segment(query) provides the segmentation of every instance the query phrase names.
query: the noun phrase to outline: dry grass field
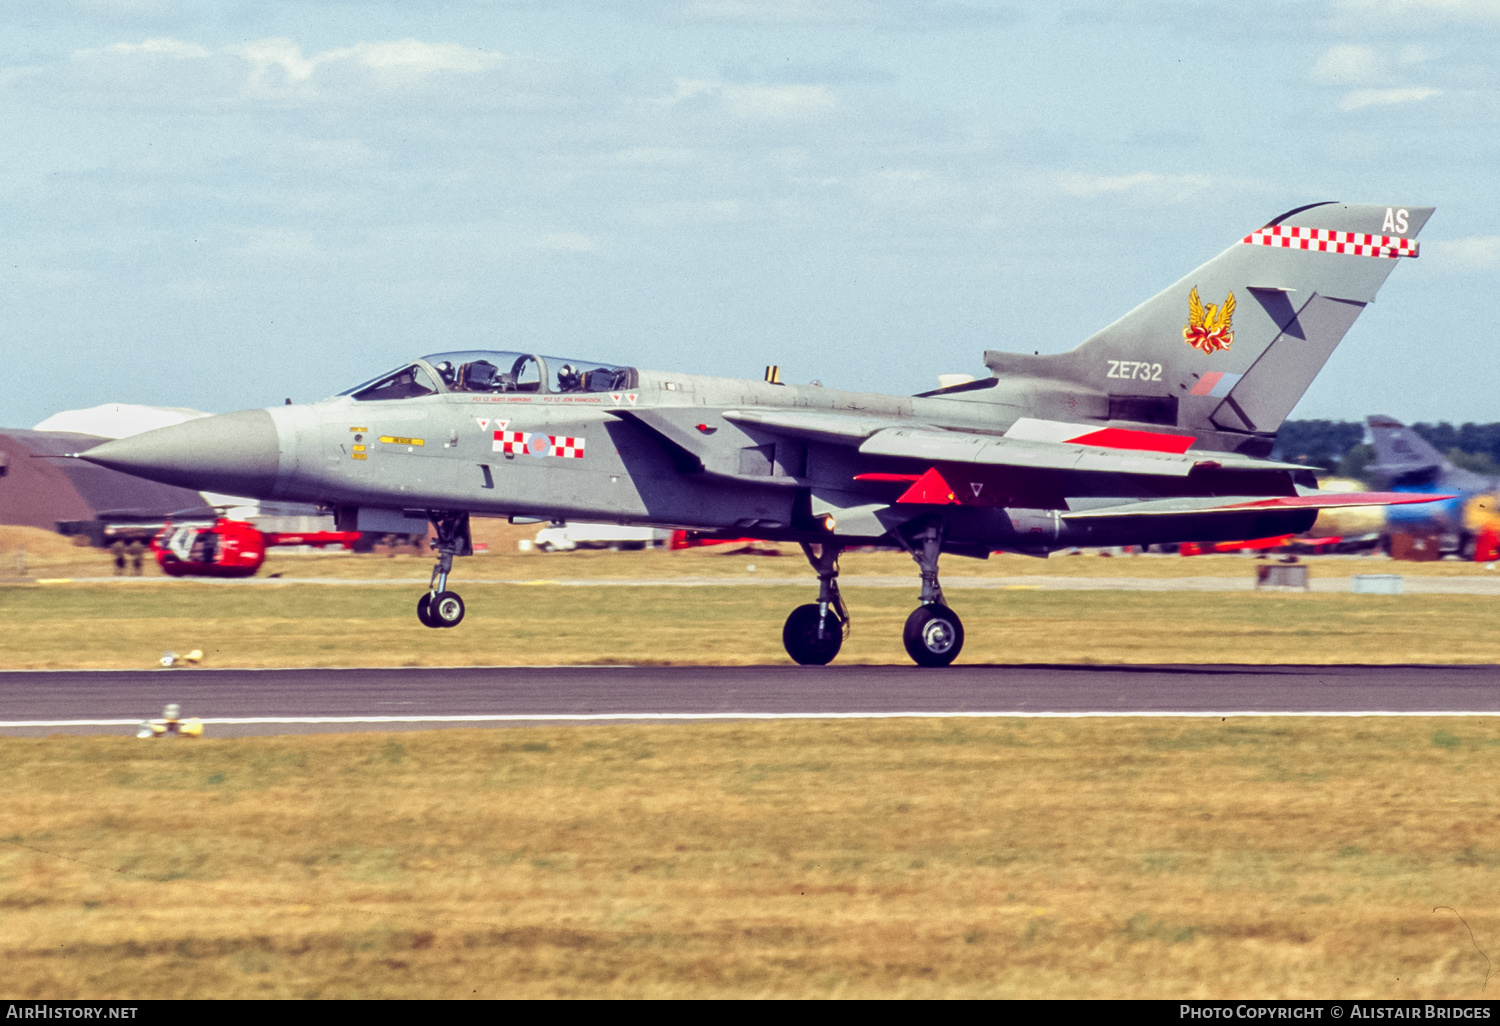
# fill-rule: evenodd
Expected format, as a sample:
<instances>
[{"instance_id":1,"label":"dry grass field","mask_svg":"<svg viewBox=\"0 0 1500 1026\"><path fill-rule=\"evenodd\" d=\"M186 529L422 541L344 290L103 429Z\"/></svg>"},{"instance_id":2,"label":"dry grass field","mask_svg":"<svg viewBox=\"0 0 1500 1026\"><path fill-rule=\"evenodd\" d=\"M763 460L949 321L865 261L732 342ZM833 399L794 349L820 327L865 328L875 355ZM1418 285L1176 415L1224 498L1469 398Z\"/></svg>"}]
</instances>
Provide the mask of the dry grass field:
<instances>
[{"instance_id":1,"label":"dry grass field","mask_svg":"<svg viewBox=\"0 0 1500 1026\"><path fill-rule=\"evenodd\" d=\"M373 997L694 996L1363 997L1483 997L1500 947L1500 723L1486 719L1234 719L1228 720L890 721L546 728L163 742L104 737L1 740L0 950L14 997Z\"/></svg>"},{"instance_id":2,"label":"dry grass field","mask_svg":"<svg viewBox=\"0 0 1500 1026\"><path fill-rule=\"evenodd\" d=\"M781 626L790 609L817 596L814 582L763 587L608 587L464 585L469 616L457 629L435 631L420 626L413 611L422 587L298 585L232 587L176 580L162 585L0 585L0 668L152 668L163 651L203 650L205 667L610 664L753 664L790 662L781 645ZM1205 593L1098 591L969 590L949 596L968 628L963 663L1281 663L1500 662L1500 596ZM907 663L900 630L917 597L912 590L850 588L845 592L854 620L839 663Z\"/></svg>"}]
</instances>

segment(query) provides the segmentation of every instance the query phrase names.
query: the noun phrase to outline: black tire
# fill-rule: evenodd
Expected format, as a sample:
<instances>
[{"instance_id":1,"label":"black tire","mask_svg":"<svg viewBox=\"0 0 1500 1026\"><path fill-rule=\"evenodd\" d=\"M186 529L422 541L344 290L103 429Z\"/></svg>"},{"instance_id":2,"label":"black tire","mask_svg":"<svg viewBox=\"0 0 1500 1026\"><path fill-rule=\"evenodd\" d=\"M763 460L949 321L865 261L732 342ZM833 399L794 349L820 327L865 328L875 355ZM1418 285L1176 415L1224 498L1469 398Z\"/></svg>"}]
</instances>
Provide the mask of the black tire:
<instances>
[{"instance_id":1,"label":"black tire","mask_svg":"<svg viewBox=\"0 0 1500 1026\"><path fill-rule=\"evenodd\" d=\"M433 619L435 627L455 627L463 620L465 613L464 602L456 592L444 591L433 597L429 606L429 616Z\"/></svg>"},{"instance_id":2,"label":"black tire","mask_svg":"<svg viewBox=\"0 0 1500 1026\"><path fill-rule=\"evenodd\" d=\"M783 644L789 655L798 663L804 665L825 665L833 660L841 649L843 638L843 624L830 609L826 625L826 636L821 638L818 633L819 617L819 606L815 604L805 604L793 610L785 622L783 633Z\"/></svg>"},{"instance_id":3,"label":"black tire","mask_svg":"<svg viewBox=\"0 0 1500 1026\"><path fill-rule=\"evenodd\" d=\"M425 626L431 628L436 628L442 626L433 617L430 610L431 593L424 593L419 599L417 606L417 615L420 622Z\"/></svg>"},{"instance_id":4,"label":"black tire","mask_svg":"<svg viewBox=\"0 0 1500 1026\"><path fill-rule=\"evenodd\" d=\"M942 667L951 664L961 651L964 641L964 630L958 615L943 605L932 604L919 607L909 616L904 628L903 641L908 654L919 665L929 667Z\"/></svg>"}]
</instances>

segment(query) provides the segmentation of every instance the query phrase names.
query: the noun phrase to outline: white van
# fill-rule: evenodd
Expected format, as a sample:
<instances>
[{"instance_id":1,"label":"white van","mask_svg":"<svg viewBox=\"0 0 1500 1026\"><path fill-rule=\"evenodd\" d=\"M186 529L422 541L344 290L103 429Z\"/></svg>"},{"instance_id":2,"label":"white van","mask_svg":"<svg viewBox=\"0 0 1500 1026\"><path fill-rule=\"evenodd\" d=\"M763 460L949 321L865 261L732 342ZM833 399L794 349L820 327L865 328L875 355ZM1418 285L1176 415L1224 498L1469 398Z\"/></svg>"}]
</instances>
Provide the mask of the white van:
<instances>
[{"instance_id":1,"label":"white van","mask_svg":"<svg viewBox=\"0 0 1500 1026\"><path fill-rule=\"evenodd\" d=\"M562 527L546 527L535 536L535 546L543 552L570 551L581 548L608 549L612 551L637 550L665 545L670 538L671 531L644 527L636 527L607 524L569 523Z\"/></svg>"}]
</instances>

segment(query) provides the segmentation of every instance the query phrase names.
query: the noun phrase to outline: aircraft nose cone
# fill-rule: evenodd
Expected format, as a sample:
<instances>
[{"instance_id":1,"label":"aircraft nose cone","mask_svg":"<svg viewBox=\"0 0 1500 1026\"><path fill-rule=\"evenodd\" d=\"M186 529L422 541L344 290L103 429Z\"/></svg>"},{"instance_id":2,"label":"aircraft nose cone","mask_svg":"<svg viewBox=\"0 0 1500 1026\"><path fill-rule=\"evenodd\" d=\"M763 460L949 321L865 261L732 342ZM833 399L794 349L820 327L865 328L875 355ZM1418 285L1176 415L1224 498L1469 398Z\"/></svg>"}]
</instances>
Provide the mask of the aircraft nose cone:
<instances>
[{"instance_id":1,"label":"aircraft nose cone","mask_svg":"<svg viewBox=\"0 0 1500 1026\"><path fill-rule=\"evenodd\" d=\"M139 477L198 490L254 497L271 497L276 484L280 458L280 439L274 422L267 410L249 410L199 419L104 443L80 454L80 459Z\"/></svg>"}]
</instances>

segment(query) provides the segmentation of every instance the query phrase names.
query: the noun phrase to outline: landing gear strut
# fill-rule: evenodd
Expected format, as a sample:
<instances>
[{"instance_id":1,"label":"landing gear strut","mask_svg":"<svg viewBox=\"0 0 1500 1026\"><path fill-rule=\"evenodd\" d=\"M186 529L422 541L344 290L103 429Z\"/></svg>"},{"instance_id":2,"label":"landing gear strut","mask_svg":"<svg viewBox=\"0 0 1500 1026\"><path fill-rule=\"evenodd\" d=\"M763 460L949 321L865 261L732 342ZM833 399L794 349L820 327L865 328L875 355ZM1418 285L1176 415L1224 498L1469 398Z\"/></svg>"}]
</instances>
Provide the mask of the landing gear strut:
<instances>
[{"instance_id":1,"label":"landing gear strut","mask_svg":"<svg viewBox=\"0 0 1500 1026\"><path fill-rule=\"evenodd\" d=\"M433 570L428 592L421 597L417 605L418 620L424 625L433 628L456 626L464 617L466 608L458 593L447 590L447 581L454 556L472 554L468 513L431 512L430 518L437 533L430 546L438 553L438 560Z\"/></svg>"},{"instance_id":2,"label":"landing gear strut","mask_svg":"<svg viewBox=\"0 0 1500 1026\"><path fill-rule=\"evenodd\" d=\"M903 634L904 647L918 666L941 667L951 664L961 651L964 640L964 629L958 616L945 605L938 577L938 562L941 551L944 527L941 520L933 518L918 532L908 537L898 530L893 532L918 564L921 576L921 604L907 619Z\"/></svg>"},{"instance_id":3,"label":"landing gear strut","mask_svg":"<svg viewBox=\"0 0 1500 1026\"><path fill-rule=\"evenodd\" d=\"M836 656L849 632L849 618L837 586L838 560L843 546L822 542L815 553L812 544L802 543L803 552L818 574L820 586L818 602L797 607L788 617L783 630L783 643L789 655L797 662L804 665L826 665Z\"/></svg>"}]
</instances>

